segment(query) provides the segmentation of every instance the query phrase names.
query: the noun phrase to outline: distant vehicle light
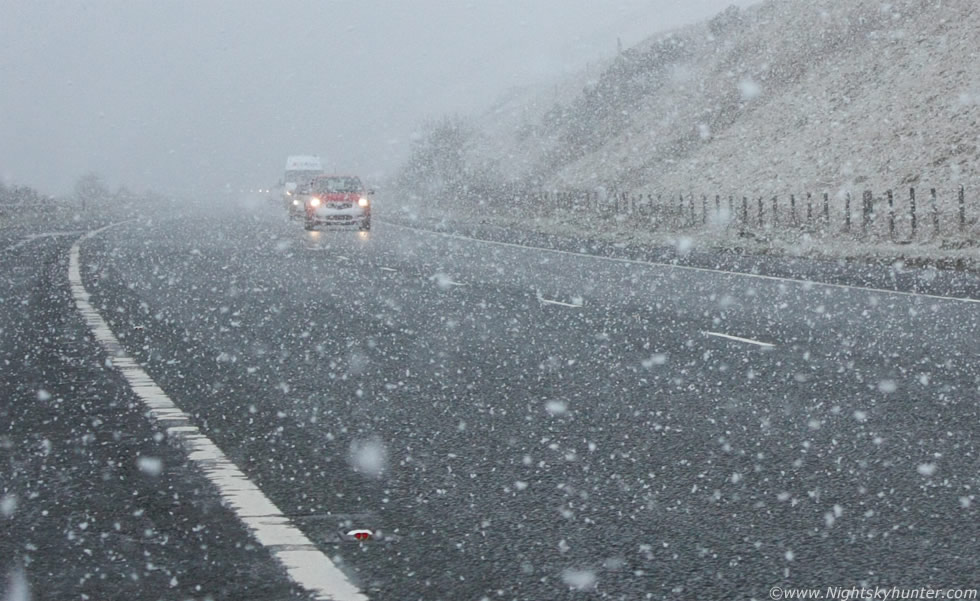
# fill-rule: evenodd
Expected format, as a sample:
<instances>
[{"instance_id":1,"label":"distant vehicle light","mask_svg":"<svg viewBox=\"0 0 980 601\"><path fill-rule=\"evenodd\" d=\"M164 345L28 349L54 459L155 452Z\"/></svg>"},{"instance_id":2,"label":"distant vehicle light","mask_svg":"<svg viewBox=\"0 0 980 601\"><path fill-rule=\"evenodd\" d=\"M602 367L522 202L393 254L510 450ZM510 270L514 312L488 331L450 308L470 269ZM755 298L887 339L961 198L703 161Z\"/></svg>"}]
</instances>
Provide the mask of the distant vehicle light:
<instances>
[{"instance_id":1,"label":"distant vehicle light","mask_svg":"<svg viewBox=\"0 0 980 601\"><path fill-rule=\"evenodd\" d=\"M312 197L310 200L310 204L315 207L319 206L321 204L321 200L317 197Z\"/></svg>"},{"instance_id":2,"label":"distant vehicle light","mask_svg":"<svg viewBox=\"0 0 980 601\"><path fill-rule=\"evenodd\" d=\"M299 201L294 199L293 201L293 205L298 205L300 204Z\"/></svg>"},{"instance_id":3,"label":"distant vehicle light","mask_svg":"<svg viewBox=\"0 0 980 601\"><path fill-rule=\"evenodd\" d=\"M365 197L360 197L358 201L358 205L361 207L367 207L369 204L369 199Z\"/></svg>"},{"instance_id":4,"label":"distant vehicle light","mask_svg":"<svg viewBox=\"0 0 980 601\"><path fill-rule=\"evenodd\" d=\"M286 193L288 196L292 196L292 191L288 190L286 190Z\"/></svg>"}]
</instances>

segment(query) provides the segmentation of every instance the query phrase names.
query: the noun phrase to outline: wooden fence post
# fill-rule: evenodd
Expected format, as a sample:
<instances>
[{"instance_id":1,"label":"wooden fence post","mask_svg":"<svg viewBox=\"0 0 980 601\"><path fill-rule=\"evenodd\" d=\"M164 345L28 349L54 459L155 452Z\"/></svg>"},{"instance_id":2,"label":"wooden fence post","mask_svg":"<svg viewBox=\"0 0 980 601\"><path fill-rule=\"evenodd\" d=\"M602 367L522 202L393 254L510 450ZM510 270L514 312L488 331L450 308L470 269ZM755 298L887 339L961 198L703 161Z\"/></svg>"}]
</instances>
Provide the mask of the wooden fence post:
<instances>
[{"instance_id":1,"label":"wooden fence post","mask_svg":"<svg viewBox=\"0 0 980 601\"><path fill-rule=\"evenodd\" d=\"M772 201L773 214L772 219L772 224L774 228L778 225L778 207L777 202L778 196L773 196Z\"/></svg>"},{"instance_id":2,"label":"wooden fence post","mask_svg":"<svg viewBox=\"0 0 980 601\"><path fill-rule=\"evenodd\" d=\"M812 196L810 192L807 192L807 204L806 221L809 226L812 222Z\"/></svg>"},{"instance_id":3,"label":"wooden fence post","mask_svg":"<svg viewBox=\"0 0 980 601\"><path fill-rule=\"evenodd\" d=\"M719 212L721 211L720 206L720 195L716 194L715 201L715 218L716 220L720 218L721 213Z\"/></svg>"},{"instance_id":4,"label":"wooden fence post","mask_svg":"<svg viewBox=\"0 0 980 601\"><path fill-rule=\"evenodd\" d=\"M851 196L848 191L845 198L845 232L850 232L851 226Z\"/></svg>"},{"instance_id":5,"label":"wooden fence post","mask_svg":"<svg viewBox=\"0 0 980 601\"><path fill-rule=\"evenodd\" d=\"M917 230L917 216L916 205L915 188L911 186L910 191L910 209L911 231L911 238L915 238Z\"/></svg>"},{"instance_id":6,"label":"wooden fence post","mask_svg":"<svg viewBox=\"0 0 980 601\"><path fill-rule=\"evenodd\" d=\"M796 213L796 209L795 194L791 194L790 201L790 205L791 211L790 222L794 227L797 223Z\"/></svg>"},{"instance_id":7,"label":"wooden fence post","mask_svg":"<svg viewBox=\"0 0 980 601\"><path fill-rule=\"evenodd\" d=\"M823 220L825 224L829 225L830 218L829 207L829 195L826 191L823 195Z\"/></svg>"},{"instance_id":8,"label":"wooden fence post","mask_svg":"<svg viewBox=\"0 0 980 601\"><path fill-rule=\"evenodd\" d=\"M862 222L862 232L866 235L872 222L873 202L873 192L870 190L865 190L863 193Z\"/></svg>"},{"instance_id":9,"label":"wooden fence post","mask_svg":"<svg viewBox=\"0 0 980 601\"><path fill-rule=\"evenodd\" d=\"M758 223L759 227L762 227L764 223L764 214L763 197L760 196L758 199Z\"/></svg>"},{"instance_id":10,"label":"wooden fence post","mask_svg":"<svg viewBox=\"0 0 980 601\"><path fill-rule=\"evenodd\" d=\"M930 192L934 232L935 237L939 237L940 233L940 220L937 200L936 189L931 187Z\"/></svg>"},{"instance_id":11,"label":"wooden fence post","mask_svg":"<svg viewBox=\"0 0 980 601\"><path fill-rule=\"evenodd\" d=\"M702 225L706 224L707 220L707 212L708 208L707 199L706 195L702 194Z\"/></svg>"},{"instance_id":12,"label":"wooden fence post","mask_svg":"<svg viewBox=\"0 0 980 601\"><path fill-rule=\"evenodd\" d=\"M747 197L743 195L742 210L742 223L746 225L748 224L748 204Z\"/></svg>"},{"instance_id":13,"label":"wooden fence post","mask_svg":"<svg viewBox=\"0 0 980 601\"><path fill-rule=\"evenodd\" d=\"M961 185L958 192L959 216L959 228L962 232L966 227L965 204L965 193L964 186Z\"/></svg>"},{"instance_id":14,"label":"wooden fence post","mask_svg":"<svg viewBox=\"0 0 980 601\"><path fill-rule=\"evenodd\" d=\"M895 230L895 217L893 197L893 192L889 189L887 192L887 197L889 216L889 237L894 240Z\"/></svg>"}]
</instances>

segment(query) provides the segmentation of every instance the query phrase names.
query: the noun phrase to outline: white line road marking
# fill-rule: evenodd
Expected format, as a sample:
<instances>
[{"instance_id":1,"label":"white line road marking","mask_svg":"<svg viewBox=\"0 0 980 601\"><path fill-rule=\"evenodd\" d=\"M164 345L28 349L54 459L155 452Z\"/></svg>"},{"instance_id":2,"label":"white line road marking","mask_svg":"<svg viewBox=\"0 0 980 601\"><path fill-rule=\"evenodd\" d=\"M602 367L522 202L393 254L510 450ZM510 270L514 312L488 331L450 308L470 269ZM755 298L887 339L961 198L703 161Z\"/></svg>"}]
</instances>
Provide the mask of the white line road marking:
<instances>
[{"instance_id":1,"label":"white line road marking","mask_svg":"<svg viewBox=\"0 0 980 601\"><path fill-rule=\"evenodd\" d=\"M35 234L27 234L24 239L4 249L4 252L9 252L38 239L49 237L55 237L72 235L76 235L83 232L75 231L66 231L62 232L47 232Z\"/></svg>"},{"instance_id":2,"label":"white line road marking","mask_svg":"<svg viewBox=\"0 0 980 601\"><path fill-rule=\"evenodd\" d=\"M539 302L543 304L549 304L568 307L573 308L581 308L583 305L581 301L574 303L566 303L561 301L546 299L542 296L540 292L536 292L536 297Z\"/></svg>"},{"instance_id":3,"label":"white line road marking","mask_svg":"<svg viewBox=\"0 0 980 601\"><path fill-rule=\"evenodd\" d=\"M750 344L757 345L766 348L772 348L776 346L775 344L763 342L746 338L708 331L702 331L702 334L709 336L713 336Z\"/></svg>"},{"instance_id":4,"label":"white line road marking","mask_svg":"<svg viewBox=\"0 0 980 601\"><path fill-rule=\"evenodd\" d=\"M460 287L466 286L467 284L454 281L444 274L438 273L434 275L429 277L429 280L436 282L437 285L443 288L447 288L451 286L455 286Z\"/></svg>"},{"instance_id":5,"label":"white line road marking","mask_svg":"<svg viewBox=\"0 0 980 601\"><path fill-rule=\"evenodd\" d=\"M382 266L378 268L383 271L392 272L397 272L397 270L392 268Z\"/></svg>"},{"instance_id":6,"label":"white line road marking","mask_svg":"<svg viewBox=\"0 0 980 601\"><path fill-rule=\"evenodd\" d=\"M80 243L107 229L121 224L117 223L86 233L71 246L69 261L69 279L76 306L96 338L111 358L113 366L120 371L132 389L147 407L151 416L165 428L168 436L180 442L191 460L218 489L222 497L259 543L267 547L295 582L321 600L350 601L367 601L367 597L350 582L344 573L283 515L270 499L193 424L191 420L125 352L106 322L89 302L90 295L83 285L80 272Z\"/></svg>"},{"instance_id":7,"label":"white line road marking","mask_svg":"<svg viewBox=\"0 0 980 601\"><path fill-rule=\"evenodd\" d=\"M470 241L500 246L574 256L633 265L660 267L697 272L721 274L733 276L841 289L850 289L878 293L980 304L980 299L956 297L890 290L871 287L829 283L803 279L772 276L725 270L672 264L659 262L601 256L578 252L568 251L489 240L435 231L379 220L386 225L454 239Z\"/></svg>"},{"instance_id":8,"label":"white line road marking","mask_svg":"<svg viewBox=\"0 0 980 601\"><path fill-rule=\"evenodd\" d=\"M346 256L340 255L336 255L336 258L339 259L347 261L350 261L350 258Z\"/></svg>"}]
</instances>

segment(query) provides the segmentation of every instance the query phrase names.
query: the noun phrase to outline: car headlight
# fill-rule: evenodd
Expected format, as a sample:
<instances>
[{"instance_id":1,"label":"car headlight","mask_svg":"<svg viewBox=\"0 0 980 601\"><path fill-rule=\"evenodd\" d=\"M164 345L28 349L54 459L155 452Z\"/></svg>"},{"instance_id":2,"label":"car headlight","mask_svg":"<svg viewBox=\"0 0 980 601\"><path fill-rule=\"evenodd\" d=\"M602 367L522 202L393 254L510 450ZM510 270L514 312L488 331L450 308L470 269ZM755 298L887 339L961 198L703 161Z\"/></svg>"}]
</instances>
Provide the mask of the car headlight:
<instances>
[{"instance_id":1,"label":"car headlight","mask_svg":"<svg viewBox=\"0 0 980 601\"><path fill-rule=\"evenodd\" d=\"M369 199L365 197L360 197L358 201L358 205L361 207L367 207L369 204Z\"/></svg>"},{"instance_id":2,"label":"car headlight","mask_svg":"<svg viewBox=\"0 0 980 601\"><path fill-rule=\"evenodd\" d=\"M297 200L293 200L293 205L299 205L299 201Z\"/></svg>"},{"instance_id":3,"label":"car headlight","mask_svg":"<svg viewBox=\"0 0 980 601\"><path fill-rule=\"evenodd\" d=\"M310 199L310 204L315 207L321 205L321 201L318 197L314 197Z\"/></svg>"}]
</instances>

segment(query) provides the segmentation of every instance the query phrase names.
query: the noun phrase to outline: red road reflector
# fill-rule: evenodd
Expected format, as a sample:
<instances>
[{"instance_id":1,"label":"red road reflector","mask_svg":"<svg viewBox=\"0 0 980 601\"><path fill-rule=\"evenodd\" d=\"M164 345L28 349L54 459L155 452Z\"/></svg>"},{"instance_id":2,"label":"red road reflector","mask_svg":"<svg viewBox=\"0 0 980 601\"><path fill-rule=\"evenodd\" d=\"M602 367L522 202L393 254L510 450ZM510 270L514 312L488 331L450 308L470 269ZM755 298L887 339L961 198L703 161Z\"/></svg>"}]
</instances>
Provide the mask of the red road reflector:
<instances>
[{"instance_id":1,"label":"red road reflector","mask_svg":"<svg viewBox=\"0 0 980 601\"><path fill-rule=\"evenodd\" d=\"M347 536L353 537L359 541L364 541L369 540L373 537L373 533L371 530L363 529L355 529L357 530L352 530L347 533Z\"/></svg>"}]
</instances>

